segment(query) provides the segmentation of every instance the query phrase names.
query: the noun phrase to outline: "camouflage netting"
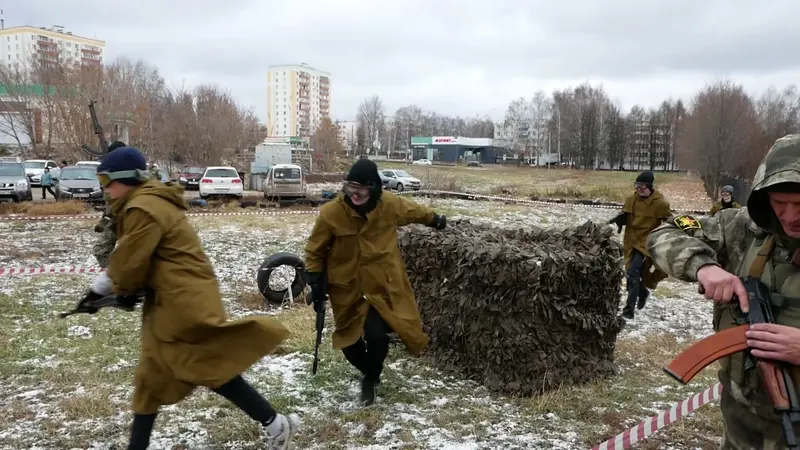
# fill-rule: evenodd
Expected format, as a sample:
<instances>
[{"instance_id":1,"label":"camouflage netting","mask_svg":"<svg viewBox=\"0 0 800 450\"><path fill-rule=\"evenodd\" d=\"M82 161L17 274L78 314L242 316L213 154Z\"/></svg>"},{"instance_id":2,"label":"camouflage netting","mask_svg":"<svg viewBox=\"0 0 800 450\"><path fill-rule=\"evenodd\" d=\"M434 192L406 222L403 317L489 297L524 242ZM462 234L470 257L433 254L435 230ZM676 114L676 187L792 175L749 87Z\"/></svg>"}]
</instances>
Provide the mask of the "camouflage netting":
<instances>
[{"instance_id":1,"label":"camouflage netting","mask_svg":"<svg viewBox=\"0 0 800 450\"><path fill-rule=\"evenodd\" d=\"M481 382L491 390L527 395L543 392L559 386L588 382L614 373L613 359L616 337L622 326L618 313L621 281L623 277L621 245L611 238L611 227L588 222L579 227L565 230L509 230L460 220L449 223L445 231L437 231L423 226L410 226L400 230L399 243L419 305L426 332L431 338L429 350L440 369L461 374Z\"/></svg>"}]
</instances>

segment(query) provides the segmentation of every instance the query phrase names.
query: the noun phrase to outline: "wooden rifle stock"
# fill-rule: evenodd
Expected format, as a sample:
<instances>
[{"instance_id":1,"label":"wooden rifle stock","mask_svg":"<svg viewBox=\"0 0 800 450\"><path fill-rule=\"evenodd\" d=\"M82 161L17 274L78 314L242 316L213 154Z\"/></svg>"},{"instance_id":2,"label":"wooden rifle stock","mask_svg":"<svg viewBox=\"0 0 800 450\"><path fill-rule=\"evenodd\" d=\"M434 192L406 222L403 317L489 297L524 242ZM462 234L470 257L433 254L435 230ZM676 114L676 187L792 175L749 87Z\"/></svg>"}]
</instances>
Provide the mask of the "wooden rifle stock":
<instances>
[{"instance_id":1,"label":"wooden rifle stock","mask_svg":"<svg viewBox=\"0 0 800 450\"><path fill-rule=\"evenodd\" d=\"M722 358L747 349L747 339L745 334L750 325L741 325L711 335L695 343L678 355L663 369L666 374L683 384L687 384L703 369L712 363Z\"/></svg>"}]
</instances>

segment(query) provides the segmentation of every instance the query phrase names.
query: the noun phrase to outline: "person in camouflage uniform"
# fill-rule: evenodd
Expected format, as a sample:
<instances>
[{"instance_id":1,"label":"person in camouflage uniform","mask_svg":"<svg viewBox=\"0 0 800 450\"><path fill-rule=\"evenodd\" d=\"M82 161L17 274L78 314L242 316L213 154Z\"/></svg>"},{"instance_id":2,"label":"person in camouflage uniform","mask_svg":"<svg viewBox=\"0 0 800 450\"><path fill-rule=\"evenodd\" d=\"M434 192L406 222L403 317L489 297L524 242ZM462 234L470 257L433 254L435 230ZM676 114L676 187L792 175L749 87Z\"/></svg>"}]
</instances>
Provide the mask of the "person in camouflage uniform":
<instances>
[{"instance_id":1,"label":"person in camouflage uniform","mask_svg":"<svg viewBox=\"0 0 800 450\"><path fill-rule=\"evenodd\" d=\"M713 216L721 210L731 208L741 208L741 205L733 198L734 190L732 186L728 185L722 187L720 197L720 201L714 204L709 212L709 216Z\"/></svg>"},{"instance_id":2,"label":"person in camouflage uniform","mask_svg":"<svg viewBox=\"0 0 800 450\"><path fill-rule=\"evenodd\" d=\"M101 268L107 268L108 259L116 244L117 238L113 218L107 201L107 205L100 222L95 225L95 232L101 234L93 246L93 254ZM109 145L109 153L117 148L126 147L125 143L120 141L116 141Z\"/></svg>"},{"instance_id":3,"label":"person in camouflage uniform","mask_svg":"<svg viewBox=\"0 0 800 450\"><path fill-rule=\"evenodd\" d=\"M775 299L782 299L782 306L776 310L776 324L754 324L747 333L749 349L753 356L783 361L792 365L795 383L800 382L800 288L800 168L800 135L789 135L777 140L765 156L755 175L752 193L745 208L722 210L712 217L697 218L687 215L673 217L650 234L646 243L655 264L671 276L686 281L699 281L707 298L714 300L713 329L718 332L737 325L733 320L739 316L737 305L745 312L749 310L748 298L740 277L747 276L758 277L773 293ZM721 409L724 421L723 449L784 449L786 445L779 419L763 386L757 368L746 369L747 352L740 352L720 360L719 380L722 384ZM800 426L795 425L795 432L800 434Z\"/></svg>"}]
</instances>

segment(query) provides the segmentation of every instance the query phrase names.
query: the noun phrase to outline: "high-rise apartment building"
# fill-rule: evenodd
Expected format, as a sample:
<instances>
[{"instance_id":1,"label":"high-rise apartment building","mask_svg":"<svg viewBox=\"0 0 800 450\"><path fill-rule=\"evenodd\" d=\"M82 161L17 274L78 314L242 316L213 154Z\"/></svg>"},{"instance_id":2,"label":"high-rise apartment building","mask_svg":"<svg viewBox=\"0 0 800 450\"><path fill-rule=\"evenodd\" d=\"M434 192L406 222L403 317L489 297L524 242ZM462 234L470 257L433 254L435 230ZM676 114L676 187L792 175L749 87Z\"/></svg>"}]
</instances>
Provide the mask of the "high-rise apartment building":
<instances>
[{"instance_id":1,"label":"high-rise apartment building","mask_svg":"<svg viewBox=\"0 0 800 450\"><path fill-rule=\"evenodd\" d=\"M303 63L298 65L288 65L270 66L267 75L267 128L270 136L293 136L306 137L310 136L315 132L323 118L330 118L330 74L313 68Z\"/></svg>"},{"instance_id":2,"label":"high-rise apartment building","mask_svg":"<svg viewBox=\"0 0 800 450\"><path fill-rule=\"evenodd\" d=\"M104 41L78 36L66 31L61 26L45 27L19 26L0 30L0 63L15 66L22 66L30 63L33 56L38 57L40 61L55 63L59 61L98 65L102 64L106 45Z\"/></svg>"}]
</instances>

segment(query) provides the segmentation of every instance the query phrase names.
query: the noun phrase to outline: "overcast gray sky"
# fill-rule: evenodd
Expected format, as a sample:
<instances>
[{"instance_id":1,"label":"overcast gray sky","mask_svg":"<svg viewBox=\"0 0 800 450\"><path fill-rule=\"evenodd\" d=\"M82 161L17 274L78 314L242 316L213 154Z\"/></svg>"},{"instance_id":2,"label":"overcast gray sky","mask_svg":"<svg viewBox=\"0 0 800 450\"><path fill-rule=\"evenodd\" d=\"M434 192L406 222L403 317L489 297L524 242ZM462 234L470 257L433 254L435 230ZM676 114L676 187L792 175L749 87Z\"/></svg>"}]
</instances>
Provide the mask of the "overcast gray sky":
<instances>
[{"instance_id":1,"label":"overcast gray sky","mask_svg":"<svg viewBox=\"0 0 800 450\"><path fill-rule=\"evenodd\" d=\"M2 2L6 27L18 25L50 26L57 23L73 33L106 40L108 59L125 56L154 63L171 86L216 83L229 90L244 104L252 107L263 121L266 108L266 72L268 65L304 62L331 73L331 103L333 119L354 119L359 102L375 93L384 100L389 116L400 106L414 104L441 114L468 116L487 114L500 121L511 99L589 81L603 84L612 99L618 99L626 110L636 103L652 107L668 96L689 100L698 89L716 77L730 77L758 95L771 84L781 88L800 79L800 29L796 25L800 0L555 0L292 0L16 0Z\"/></svg>"}]
</instances>

